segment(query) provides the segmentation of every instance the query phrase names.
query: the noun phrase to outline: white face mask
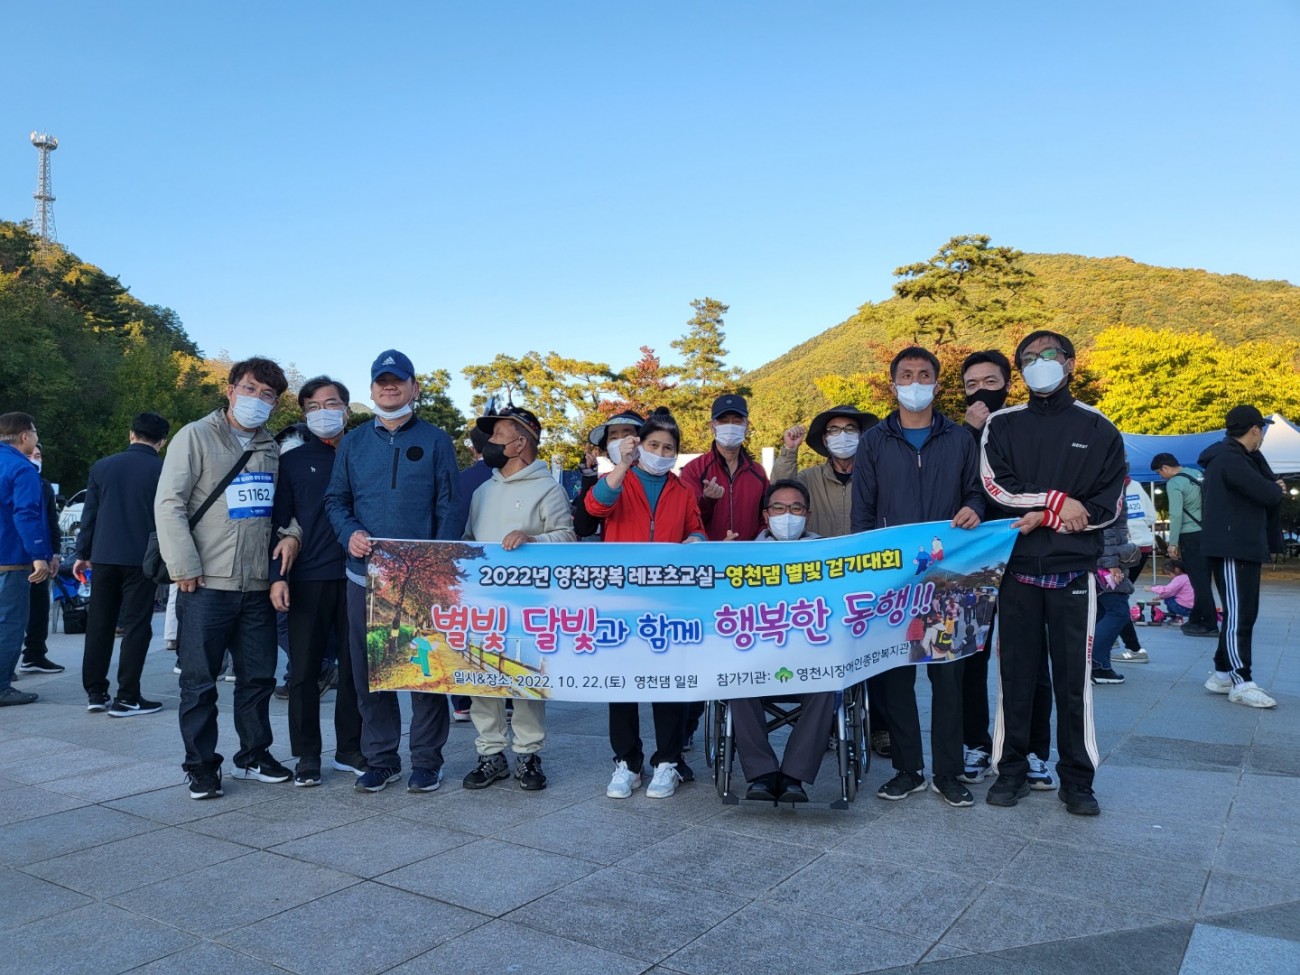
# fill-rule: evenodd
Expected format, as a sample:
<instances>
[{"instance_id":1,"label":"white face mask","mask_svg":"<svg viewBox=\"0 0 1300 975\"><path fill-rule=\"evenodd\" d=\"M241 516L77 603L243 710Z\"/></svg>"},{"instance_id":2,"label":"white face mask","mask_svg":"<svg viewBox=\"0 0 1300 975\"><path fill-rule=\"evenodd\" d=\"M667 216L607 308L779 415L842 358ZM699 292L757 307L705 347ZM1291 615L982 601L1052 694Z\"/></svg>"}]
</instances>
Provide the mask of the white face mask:
<instances>
[{"instance_id":1,"label":"white face mask","mask_svg":"<svg viewBox=\"0 0 1300 975\"><path fill-rule=\"evenodd\" d=\"M43 465L43 461L39 459L33 459L31 461L39 473L42 469Z\"/></svg>"},{"instance_id":2,"label":"white face mask","mask_svg":"<svg viewBox=\"0 0 1300 975\"><path fill-rule=\"evenodd\" d=\"M784 514L768 516L768 530L776 540L792 540L800 538L804 532L806 524L806 516L786 513Z\"/></svg>"},{"instance_id":3,"label":"white face mask","mask_svg":"<svg viewBox=\"0 0 1300 975\"><path fill-rule=\"evenodd\" d=\"M860 434L856 433L843 432L829 435L825 439L825 443L828 450L833 456L839 459L846 459L855 455L860 439Z\"/></svg>"},{"instance_id":4,"label":"white face mask","mask_svg":"<svg viewBox=\"0 0 1300 975\"><path fill-rule=\"evenodd\" d=\"M235 421L242 427L246 429L256 429L262 426L271 415L273 407L258 397L251 397L237 394L235 404L232 410L232 415Z\"/></svg>"},{"instance_id":5,"label":"white face mask","mask_svg":"<svg viewBox=\"0 0 1300 975\"><path fill-rule=\"evenodd\" d=\"M935 384L929 384L913 383L905 385L896 386L898 402L905 409L911 412L922 412L933 403Z\"/></svg>"},{"instance_id":6,"label":"white face mask","mask_svg":"<svg viewBox=\"0 0 1300 975\"><path fill-rule=\"evenodd\" d=\"M1059 359L1045 360L1040 357L1022 369L1022 375L1028 387L1035 393L1046 394L1055 391L1062 383L1065 378L1064 368Z\"/></svg>"},{"instance_id":7,"label":"white face mask","mask_svg":"<svg viewBox=\"0 0 1300 975\"><path fill-rule=\"evenodd\" d=\"M618 466L621 461L621 441L608 441L606 448L606 454L613 465Z\"/></svg>"},{"instance_id":8,"label":"white face mask","mask_svg":"<svg viewBox=\"0 0 1300 975\"><path fill-rule=\"evenodd\" d=\"M714 434L715 441L721 446L729 448L738 446L744 441L746 433L746 424L720 424L715 427Z\"/></svg>"},{"instance_id":9,"label":"white face mask","mask_svg":"<svg viewBox=\"0 0 1300 975\"><path fill-rule=\"evenodd\" d=\"M397 420L409 415L412 411L412 406L410 402L392 411L383 410L377 407L374 408L373 412L375 416L385 420Z\"/></svg>"},{"instance_id":10,"label":"white face mask","mask_svg":"<svg viewBox=\"0 0 1300 975\"><path fill-rule=\"evenodd\" d=\"M342 410L321 409L307 414L306 419L307 426L311 433L322 439L331 439L341 433L345 425L346 412Z\"/></svg>"},{"instance_id":11,"label":"white face mask","mask_svg":"<svg viewBox=\"0 0 1300 975\"><path fill-rule=\"evenodd\" d=\"M658 476L666 474L674 468L677 459L676 455L666 457L642 451L638 459L638 463L647 473Z\"/></svg>"}]
</instances>

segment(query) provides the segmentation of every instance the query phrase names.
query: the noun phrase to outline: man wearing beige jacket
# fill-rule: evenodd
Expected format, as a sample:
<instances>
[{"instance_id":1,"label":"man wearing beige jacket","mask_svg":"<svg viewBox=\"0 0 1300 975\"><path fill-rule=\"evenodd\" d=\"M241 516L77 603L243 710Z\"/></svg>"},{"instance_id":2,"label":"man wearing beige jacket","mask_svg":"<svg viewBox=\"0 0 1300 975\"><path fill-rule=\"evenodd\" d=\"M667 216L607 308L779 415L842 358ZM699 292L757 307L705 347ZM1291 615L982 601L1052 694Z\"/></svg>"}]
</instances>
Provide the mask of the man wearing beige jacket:
<instances>
[{"instance_id":1,"label":"man wearing beige jacket","mask_svg":"<svg viewBox=\"0 0 1300 975\"><path fill-rule=\"evenodd\" d=\"M277 654L275 615L269 599L268 557L293 559L298 540L286 538L271 551L271 511L279 462L278 446L264 424L288 383L281 368L269 359L253 358L234 364L230 373L225 406L177 431L165 456L153 507L161 556L178 588L181 629L178 660L181 669L179 719L191 799L221 797L221 755L217 754L217 678L226 649L230 649L235 674L234 721L241 745L234 758L234 777L264 782L287 782L291 772L271 756L272 732L268 715ZM190 522L211 497L202 517Z\"/></svg>"},{"instance_id":2,"label":"man wearing beige jacket","mask_svg":"<svg viewBox=\"0 0 1300 975\"><path fill-rule=\"evenodd\" d=\"M803 425L796 425L784 432L782 448L773 466L772 481L798 479L808 490L811 498L807 530L822 537L839 537L850 533L851 482L854 461L860 436L878 423L878 417L845 404L825 411L814 418L807 432L806 443L817 453L827 458L826 462L796 473L798 448L806 440Z\"/></svg>"}]
</instances>

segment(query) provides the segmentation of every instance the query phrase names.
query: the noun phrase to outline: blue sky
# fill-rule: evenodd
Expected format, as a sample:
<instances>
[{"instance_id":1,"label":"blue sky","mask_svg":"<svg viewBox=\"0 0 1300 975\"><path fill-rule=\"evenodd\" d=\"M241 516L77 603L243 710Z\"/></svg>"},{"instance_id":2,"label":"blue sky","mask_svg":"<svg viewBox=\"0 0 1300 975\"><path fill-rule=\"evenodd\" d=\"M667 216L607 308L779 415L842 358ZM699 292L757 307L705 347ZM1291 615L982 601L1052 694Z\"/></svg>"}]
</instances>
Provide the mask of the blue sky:
<instances>
[{"instance_id":1,"label":"blue sky","mask_svg":"<svg viewBox=\"0 0 1300 975\"><path fill-rule=\"evenodd\" d=\"M732 363L752 369L889 293L895 266L927 257L952 234L981 232L1022 250L1129 256L1141 262L1300 281L1295 244L1300 166L1300 5L1294 2L1037 4L521 3L68 4L55 1L6 8L11 83L0 124L0 218L30 217L38 156L26 134L46 128L62 140L53 160L58 234L68 247L120 277L142 300L173 307L206 353L269 354L309 374L334 372L364 399L370 359L390 344L409 352L419 369L450 368L459 405L469 405L460 367L534 349L628 365L646 343L670 359L696 296L726 301Z\"/></svg>"}]
</instances>

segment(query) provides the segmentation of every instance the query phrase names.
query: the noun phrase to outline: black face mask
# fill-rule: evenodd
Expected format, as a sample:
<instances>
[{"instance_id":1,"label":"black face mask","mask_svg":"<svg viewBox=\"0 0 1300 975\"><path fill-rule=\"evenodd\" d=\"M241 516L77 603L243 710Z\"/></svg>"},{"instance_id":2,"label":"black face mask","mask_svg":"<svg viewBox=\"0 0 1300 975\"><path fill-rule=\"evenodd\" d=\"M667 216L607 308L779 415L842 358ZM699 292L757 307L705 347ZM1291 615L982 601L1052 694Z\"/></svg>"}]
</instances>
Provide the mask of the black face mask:
<instances>
[{"instance_id":1,"label":"black face mask","mask_svg":"<svg viewBox=\"0 0 1300 975\"><path fill-rule=\"evenodd\" d=\"M983 403L992 412L996 412L1004 407L1009 391L1005 388L996 390L983 389L967 394L965 398L968 406L978 402Z\"/></svg>"},{"instance_id":2,"label":"black face mask","mask_svg":"<svg viewBox=\"0 0 1300 975\"><path fill-rule=\"evenodd\" d=\"M506 454L504 445L489 441L484 446L482 452L483 459L488 468L499 469L504 468L510 459Z\"/></svg>"}]
</instances>

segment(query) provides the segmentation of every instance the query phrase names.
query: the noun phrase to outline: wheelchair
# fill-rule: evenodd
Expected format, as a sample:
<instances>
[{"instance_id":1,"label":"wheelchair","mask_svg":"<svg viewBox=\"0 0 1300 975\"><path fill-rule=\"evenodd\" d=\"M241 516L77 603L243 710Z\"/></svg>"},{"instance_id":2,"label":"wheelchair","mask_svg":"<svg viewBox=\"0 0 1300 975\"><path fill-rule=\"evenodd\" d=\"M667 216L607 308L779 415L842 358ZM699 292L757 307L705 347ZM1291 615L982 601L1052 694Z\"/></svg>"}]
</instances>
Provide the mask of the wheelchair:
<instances>
[{"instance_id":1,"label":"wheelchair","mask_svg":"<svg viewBox=\"0 0 1300 975\"><path fill-rule=\"evenodd\" d=\"M866 686L863 682L836 693L835 712L831 728L831 744L835 753L840 784L840 797L829 804L831 809L844 810L855 799L858 789L870 766L868 715ZM742 777L740 792L733 791L733 775L736 753L731 710L727 700L709 701L706 715L704 752L706 763L712 770L716 791L725 805L738 805L747 786ZM768 735L781 728L793 726L798 720L801 708L798 697L763 697L763 708L767 716L766 729Z\"/></svg>"}]
</instances>

